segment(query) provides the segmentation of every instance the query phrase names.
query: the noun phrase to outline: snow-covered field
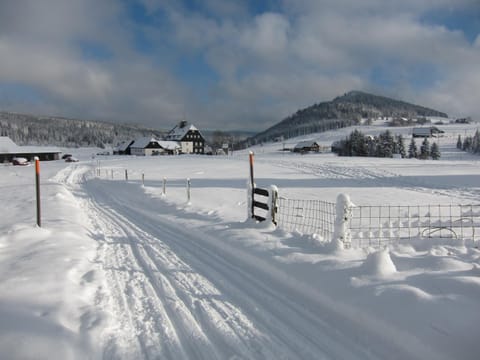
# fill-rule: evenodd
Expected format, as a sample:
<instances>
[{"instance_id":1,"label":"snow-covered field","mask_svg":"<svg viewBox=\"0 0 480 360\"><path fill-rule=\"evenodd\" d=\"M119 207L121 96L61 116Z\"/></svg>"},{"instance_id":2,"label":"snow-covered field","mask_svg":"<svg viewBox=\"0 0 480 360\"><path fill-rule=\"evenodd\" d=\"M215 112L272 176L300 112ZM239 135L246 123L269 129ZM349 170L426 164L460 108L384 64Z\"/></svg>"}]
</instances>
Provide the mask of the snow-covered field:
<instances>
[{"instance_id":1,"label":"snow-covered field","mask_svg":"<svg viewBox=\"0 0 480 360\"><path fill-rule=\"evenodd\" d=\"M0 166L0 197L3 211L0 220L0 359L436 359L479 359L480 330L480 251L473 243L450 239L418 239L384 248L332 250L311 234L290 233L247 219L248 151L242 151L227 157L191 156L134 157L106 156L90 157L98 149L81 149L74 152L80 163L46 162L41 163L42 228L35 227L34 167ZM354 203L366 205L437 204L480 204L480 158L454 149L458 134L473 135L476 126L450 125L440 141L441 161L405 159L340 158L330 154L297 155L278 151L284 144L278 143L255 147L255 175L258 186L277 185L282 196L303 199L320 199L334 202L339 193L348 194ZM325 145L345 136L353 129L344 129L312 136ZM360 130L373 135L385 128L373 126ZM191 200L187 203L186 178L191 178ZM167 180L166 195L162 195L163 177ZM393 130L408 134L409 128ZM286 142L291 147L298 139Z\"/></svg>"}]
</instances>

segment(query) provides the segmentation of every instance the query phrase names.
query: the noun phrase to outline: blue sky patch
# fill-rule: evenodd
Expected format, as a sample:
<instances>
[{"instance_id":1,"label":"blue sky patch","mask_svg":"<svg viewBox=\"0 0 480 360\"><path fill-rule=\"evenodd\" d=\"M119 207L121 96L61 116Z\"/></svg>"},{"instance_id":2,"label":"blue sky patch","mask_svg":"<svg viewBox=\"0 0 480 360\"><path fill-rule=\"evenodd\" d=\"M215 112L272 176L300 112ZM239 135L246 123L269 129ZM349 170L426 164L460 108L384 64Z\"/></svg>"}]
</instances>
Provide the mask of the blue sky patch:
<instances>
[{"instance_id":1,"label":"blue sky patch","mask_svg":"<svg viewBox=\"0 0 480 360\"><path fill-rule=\"evenodd\" d=\"M434 25L443 26L452 31L461 31L469 42L473 43L480 34L480 0L477 6L471 6L470 8L460 9L453 9L449 11L432 11L425 14L421 19L422 22L429 25Z\"/></svg>"}]
</instances>

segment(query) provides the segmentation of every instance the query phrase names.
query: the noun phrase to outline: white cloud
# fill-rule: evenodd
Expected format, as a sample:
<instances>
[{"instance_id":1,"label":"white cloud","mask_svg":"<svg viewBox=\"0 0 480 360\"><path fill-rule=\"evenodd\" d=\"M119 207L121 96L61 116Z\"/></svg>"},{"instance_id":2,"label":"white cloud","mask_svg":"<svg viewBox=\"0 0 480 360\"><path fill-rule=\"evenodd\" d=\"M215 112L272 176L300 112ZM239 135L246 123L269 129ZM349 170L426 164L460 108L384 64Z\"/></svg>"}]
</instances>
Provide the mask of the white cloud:
<instances>
[{"instance_id":1,"label":"white cloud","mask_svg":"<svg viewBox=\"0 0 480 360\"><path fill-rule=\"evenodd\" d=\"M122 3L112 0L101 1L21 0L0 3L0 82L17 82L41 91L50 108L58 108L64 115L136 121L166 129L185 114L201 127L216 128L244 128L262 130L302 107L330 99L349 90L375 88L370 75L373 68L392 69L392 87L385 90L402 98L424 101L423 105L436 107L447 112L462 111L480 114L476 98L480 84L480 34L472 46L459 31L449 31L446 27L427 25L419 20L423 12L457 6L475 5L475 0L401 0L284 0L275 11L248 16L247 5L235 1L211 0L196 3L196 13L179 0L141 0L153 22L147 25L137 23L130 19ZM187 58L187 62L202 58L218 77L203 86L192 86L187 76L178 77L179 68L175 65ZM422 85L421 92L412 81L418 64L436 69L440 76L431 83ZM111 55L107 60L85 57L78 45L82 41L91 42L107 48ZM135 42L136 36L143 31L154 51L138 51Z\"/></svg>"},{"instance_id":2,"label":"white cloud","mask_svg":"<svg viewBox=\"0 0 480 360\"><path fill-rule=\"evenodd\" d=\"M445 79L439 82L428 91L418 95L419 99L439 109L443 109L451 116L471 116L480 121L480 108L478 99L478 95L480 87L480 52L478 57L479 63L475 66L460 67L451 71Z\"/></svg>"},{"instance_id":3,"label":"white cloud","mask_svg":"<svg viewBox=\"0 0 480 360\"><path fill-rule=\"evenodd\" d=\"M241 35L240 43L247 49L252 51L256 54L267 57L276 56L284 56L288 42L288 32L290 26L288 20L283 16L279 14L269 13L265 13L254 18L253 26L249 26L244 29Z\"/></svg>"},{"instance_id":4,"label":"white cloud","mask_svg":"<svg viewBox=\"0 0 480 360\"><path fill-rule=\"evenodd\" d=\"M474 43L474 47L479 48L480 50L480 34L479 34L476 39Z\"/></svg>"}]
</instances>

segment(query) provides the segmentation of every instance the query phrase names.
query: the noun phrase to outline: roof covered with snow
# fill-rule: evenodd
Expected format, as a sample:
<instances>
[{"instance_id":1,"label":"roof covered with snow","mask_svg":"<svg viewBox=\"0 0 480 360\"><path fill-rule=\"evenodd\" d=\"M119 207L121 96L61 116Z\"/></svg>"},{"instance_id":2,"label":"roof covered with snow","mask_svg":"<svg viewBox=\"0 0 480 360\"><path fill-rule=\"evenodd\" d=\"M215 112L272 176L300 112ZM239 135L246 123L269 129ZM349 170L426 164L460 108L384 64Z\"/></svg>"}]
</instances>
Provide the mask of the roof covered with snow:
<instances>
[{"instance_id":1,"label":"roof covered with snow","mask_svg":"<svg viewBox=\"0 0 480 360\"><path fill-rule=\"evenodd\" d=\"M319 144L317 142L316 140L305 140L296 144L294 148L298 149L299 148L311 147Z\"/></svg>"},{"instance_id":2,"label":"roof covered with snow","mask_svg":"<svg viewBox=\"0 0 480 360\"><path fill-rule=\"evenodd\" d=\"M168 150L176 150L180 148L180 145L175 141L164 141L158 140L152 137L145 137L135 140L131 146L133 148L146 148L151 142L156 143L162 148Z\"/></svg>"},{"instance_id":3,"label":"roof covered with snow","mask_svg":"<svg viewBox=\"0 0 480 360\"><path fill-rule=\"evenodd\" d=\"M178 142L174 141L158 141L158 145L159 144L161 148L168 150L176 150L181 148L181 147Z\"/></svg>"},{"instance_id":4,"label":"roof covered with snow","mask_svg":"<svg viewBox=\"0 0 480 360\"><path fill-rule=\"evenodd\" d=\"M36 146L19 146L12 141L9 137L5 136L0 136L0 153L7 154L31 154L38 153L36 154L45 153L57 153L62 152L58 148L54 147Z\"/></svg>"},{"instance_id":5,"label":"roof covered with snow","mask_svg":"<svg viewBox=\"0 0 480 360\"><path fill-rule=\"evenodd\" d=\"M115 146L115 150L120 151L126 151L127 149L133 142L133 141L128 140L130 141L124 141L120 143L116 148Z\"/></svg>"},{"instance_id":6,"label":"roof covered with snow","mask_svg":"<svg viewBox=\"0 0 480 360\"><path fill-rule=\"evenodd\" d=\"M171 140L178 141L182 140L185 136L190 130L194 131L198 131L198 130L193 124L189 124L184 122L181 122L173 128L166 136L166 140Z\"/></svg>"},{"instance_id":7,"label":"roof covered with snow","mask_svg":"<svg viewBox=\"0 0 480 360\"><path fill-rule=\"evenodd\" d=\"M0 139L0 153L16 153L21 152L21 148L13 142L10 138L5 136L1 136Z\"/></svg>"},{"instance_id":8,"label":"roof covered with snow","mask_svg":"<svg viewBox=\"0 0 480 360\"><path fill-rule=\"evenodd\" d=\"M131 146L133 148L146 148L150 142L158 142L158 140L152 137L141 137L143 138L136 139Z\"/></svg>"}]
</instances>

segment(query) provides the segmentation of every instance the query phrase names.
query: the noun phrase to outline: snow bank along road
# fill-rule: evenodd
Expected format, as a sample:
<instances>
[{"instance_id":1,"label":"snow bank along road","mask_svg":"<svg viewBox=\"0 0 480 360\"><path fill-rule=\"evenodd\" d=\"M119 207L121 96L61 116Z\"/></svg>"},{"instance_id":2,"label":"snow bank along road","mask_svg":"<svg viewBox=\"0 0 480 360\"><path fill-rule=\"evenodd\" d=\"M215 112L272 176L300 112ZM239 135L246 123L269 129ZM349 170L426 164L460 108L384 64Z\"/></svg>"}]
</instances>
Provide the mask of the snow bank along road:
<instances>
[{"instance_id":1,"label":"snow bank along road","mask_svg":"<svg viewBox=\"0 0 480 360\"><path fill-rule=\"evenodd\" d=\"M98 243L95 266L88 278L99 280L96 298L96 312L107 315L96 341L100 343L101 357L108 359L405 359L443 358L418 342L414 338L372 318L368 318L297 279L291 278L271 261L252 251L203 231L199 224L207 224L199 215L185 214L160 199L153 200L139 185L91 178L92 168L80 164L66 167L55 177L76 197L89 218L91 235ZM184 221L189 215L194 221Z\"/></svg>"}]
</instances>

